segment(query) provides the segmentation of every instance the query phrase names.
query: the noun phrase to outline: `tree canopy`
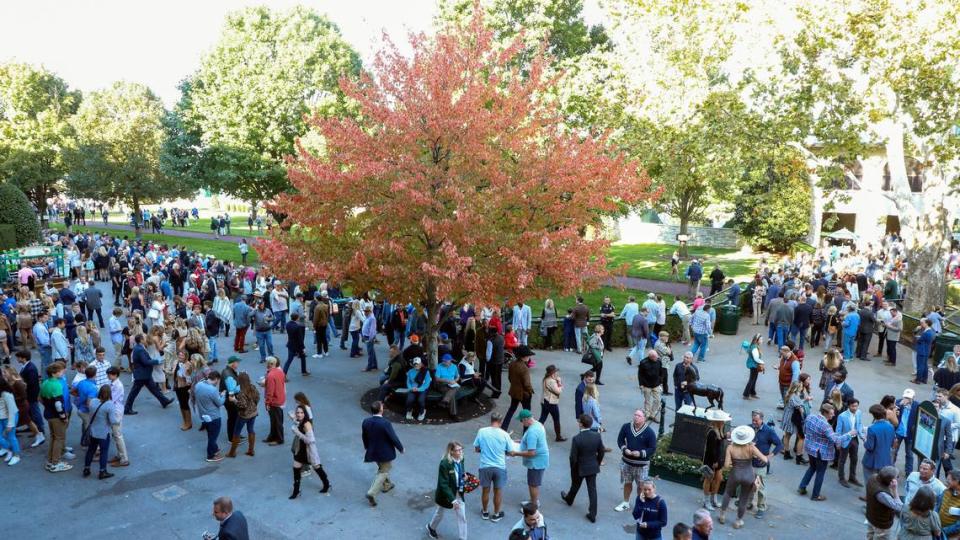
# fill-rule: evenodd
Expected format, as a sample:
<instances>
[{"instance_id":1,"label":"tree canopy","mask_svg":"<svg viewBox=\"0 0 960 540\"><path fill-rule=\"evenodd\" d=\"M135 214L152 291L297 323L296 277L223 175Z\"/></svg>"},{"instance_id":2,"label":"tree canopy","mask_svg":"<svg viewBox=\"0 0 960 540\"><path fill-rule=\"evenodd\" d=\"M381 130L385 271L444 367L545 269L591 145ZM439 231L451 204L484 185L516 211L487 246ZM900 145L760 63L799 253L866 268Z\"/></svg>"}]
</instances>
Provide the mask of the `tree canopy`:
<instances>
[{"instance_id":1,"label":"tree canopy","mask_svg":"<svg viewBox=\"0 0 960 540\"><path fill-rule=\"evenodd\" d=\"M80 92L70 90L63 79L45 69L18 63L0 64L0 180L12 183L25 192L44 220L46 215L47 199L56 194L67 171L62 151L69 144L73 134L68 119L76 112L81 100Z\"/></svg>"},{"instance_id":2,"label":"tree canopy","mask_svg":"<svg viewBox=\"0 0 960 540\"><path fill-rule=\"evenodd\" d=\"M326 151L320 155L301 148L289 176L297 192L280 196L274 204L285 212L290 231L278 231L259 245L262 260L282 274L303 279L329 278L360 291L376 288L392 299L423 302L430 316L430 340L435 330L441 301L496 303L505 297L525 298L595 286L608 276L605 241L583 235L585 226L600 224L601 213L613 211L621 201L630 204L651 199L649 183L637 165L610 151L606 138L569 134L555 102L542 99L544 89L554 82L544 75L549 60L542 52L533 58L524 77L513 59L524 50L518 41L501 53L495 46L493 33L475 16L468 25L447 27L431 39L421 35L412 38L413 56L406 59L392 44L378 54L373 75L341 82L344 93L357 103L359 115L347 118L315 117L312 123L325 140Z\"/></svg>"},{"instance_id":3,"label":"tree canopy","mask_svg":"<svg viewBox=\"0 0 960 540\"><path fill-rule=\"evenodd\" d=\"M66 153L70 171L67 181L68 191L76 197L126 203L135 211L138 235L140 205L188 196L195 191L192 186L162 175L159 165L160 151L164 136L163 127L165 112L161 102L148 88L140 84L117 82L108 89L91 93L84 101L72 121L76 134L76 141Z\"/></svg>"},{"instance_id":4,"label":"tree canopy","mask_svg":"<svg viewBox=\"0 0 960 540\"><path fill-rule=\"evenodd\" d=\"M337 27L325 17L308 8L298 7L282 12L256 6L230 14L218 43L203 57L200 69L181 84L181 99L167 123L167 139L162 160L164 171L187 182L253 202L265 200L290 189L284 159L295 152L295 140L308 130L304 118L311 115L334 116L345 114L351 109L337 83L341 76L356 76L360 69L359 56L342 38Z\"/></svg>"}]
</instances>

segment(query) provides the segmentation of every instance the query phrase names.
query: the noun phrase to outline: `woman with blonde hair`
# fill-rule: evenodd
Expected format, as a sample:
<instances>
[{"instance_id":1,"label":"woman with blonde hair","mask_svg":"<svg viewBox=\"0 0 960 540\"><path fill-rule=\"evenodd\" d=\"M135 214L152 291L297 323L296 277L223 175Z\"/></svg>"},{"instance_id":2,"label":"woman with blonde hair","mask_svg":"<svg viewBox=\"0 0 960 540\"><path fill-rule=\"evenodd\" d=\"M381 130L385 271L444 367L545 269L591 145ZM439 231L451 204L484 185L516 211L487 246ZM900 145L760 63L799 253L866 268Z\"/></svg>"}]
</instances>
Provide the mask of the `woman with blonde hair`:
<instances>
[{"instance_id":1,"label":"woman with blonde hair","mask_svg":"<svg viewBox=\"0 0 960 540\"><path fill-rule=\"evenodd\" d=\"M8 338L14 334L8 318L4 315L0 315L0 356L5 359L8 359L10 355L10 351L8 342Z\"/></svg>"},{"instance_id":2,"label":"woman with blonde hair","mask_svg":"<svg viewBox=\"0 0 960 540\"><path fill-rule=\"evenodd\" d=\"M825 336L824 349L829 351L832 347L837 337L841 322L838 313L836 305L829 305L831 306L827 309L825 327Z\"/></svg>"},{"instance_id":3,"label":"woman with blonde hair","mask_svg":"<svg viewBox=\"0 0 960 540\"><path fill-rule=\"evenodd\" d=\"M190 408L191 377L193 373L194 366L188 359L185 351L180 351L177 355L177 362L175 368L173 380L174 390L178 401L178 405L182 415L183 423L180 429L183 431L189 431L192 427L192 416Z\"/></svg>"},{"instance_id":4,"label":"woman with blonde hair","mask_svg":"<svg viewBox=\"0 0 960 540\"><path fill-rule=\"evenodd\" d=\"M351 338L350 358L361 357L361 351L359 346L360 340L360 333L364 320L364 314L361 307L361 303L358 299L351 302L351 315L349 323L349 331Z\"/></svg>"},{"instance_id":5,"label":"woman with blonde hair","mask_svg":"<svg viewBox=\"0 0 960 540\"><path fill-rule=\"evenodd\" d=\"M453 510L457 520L459 539L467 538L467 525L464 498L466 479L463 445L457 441L450 441L447 445L444 455L439 465L437 485L434 496L436 508L432 518L426 527L431 539L440 537L436 530L442 520L445 510Z\"/></svg>"},{"instance_id":6,"label":"woman with blonde hair","mask_svg":"<svg viewBox=\"0 0 960 540\"><path fill-rule=\"evenodd\" d=\"M17 304L17 313L16 322L21 343L23 349L26 350L34 348L36 344L33 336L32 329L34 323L30 308L29 301L25 302L21 302Z\"/></svg>"},{"instance_id":7,"label":"woman with blonde hair","mask_svg":"<svg viewBox=\"0 0 960 540\"><path fill-rule=\"evenodd\" d=\"M803 448L803 427L806 416L804 404L804 391L803 382L795 381L790 384L784 399L784 411L782 419L784 458L788 460L794 457L791 453L791 448L790 444L792 436L796 434L796 454L795 459L798 465L808 463L802 456Z\"/></svg>"},{"instance_id":8,"label":"woman with blonde hair","mask_svg":"<svg viewBox=\"0 0 960 540\"><path fill-rule=\"evenodd\" d=\"M552 299L548 298L545 301L541 314L540 332L543 339L543 348L549 350L553 350L553 336L557 329L559 324L559 320L556 308Z\"/></svg>"},{"instance_id":9,"label":"woman with blonde hair","mask_svg":"<svg viewBox=\"0 0 960 540\"><path fill-rule=\"evenodd\" d=\"M95 322L89 319L84 325L86 329L87 333L92 341L94 348L95 349L101 346L101 334L99 328Z\"/></svg>"},{"instance_id":10,"label":"woman with blonde hair","mask_svg":"<svg viewBox=\"0 0 960 540\"><path fill-rule=\"evenodd\" d=\"M842 357L842 353L836 349L827 349L820 364L821 377L819 384L819 388L824 390L824 399L826 401L834 384L834 375L840 373L846 376L847 370Z\"/></svg>"},{"instance_id":11,"label":"woman with blonde hair","mask_svg":"<svg viewBox=\"0 0 960 540\"><path fill-rule=\"evenodd\" d=\"M82 361L88 364L92 363L95 359L95 347L91 338L89 335L85 326L81 325L76 327L76 337L73 344L76 362Z\"/></svg>"},{"instance_id":12,"label":"woman with blonde hair","mask_svg":"<svg viewBox=\"0 0 960 540\"><path fill-rule=\"evenodd\" d=\"M158 361L153 367L152 374L152 380L161 387L161 391L165 393L169 391L167 387L166 377L162 367L164 349L166 340L164 334L164 327L159 324L152 327L149 331L147 337L144 341L144 346L151 359Z\"/></svg>"},{"instance_id":13,"label":"woman with blonde hair","mask_svg":"<svg viewBox=\"0 0 960 540\"><path fill-rule=\"evenodd\" d=\"M586 384L582 400L583 413L589 415L593 420L592 427L598 431L602 432L606 430L602 426L602 417L599 402L599 390L596 384Z\"/></svg>"},{"instance_id":14,"label":"woman with blonde hair","mask_svg":"<svg viewBox=\"0 0 960 540\"><path fill-rule=\"evenodd\" d=\"M934 382L937 388L943 389L949 391L955 384L960 383L960 368L957 361L956 352L958 347L954 346L954 353L945 355L944 361L939 366L933 376Z\"/></svg>"}]
</instances>

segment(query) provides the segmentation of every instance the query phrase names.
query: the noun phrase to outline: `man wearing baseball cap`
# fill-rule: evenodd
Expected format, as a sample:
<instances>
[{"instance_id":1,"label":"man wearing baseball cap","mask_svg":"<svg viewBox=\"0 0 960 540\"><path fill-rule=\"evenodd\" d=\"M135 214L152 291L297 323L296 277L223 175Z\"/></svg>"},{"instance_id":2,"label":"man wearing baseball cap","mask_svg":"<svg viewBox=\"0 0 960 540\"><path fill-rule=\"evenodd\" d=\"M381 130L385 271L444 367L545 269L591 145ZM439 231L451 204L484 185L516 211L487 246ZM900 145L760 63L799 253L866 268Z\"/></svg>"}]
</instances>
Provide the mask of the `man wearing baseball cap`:
<instances>
[{"instance_id":1,"label":"man wearing baseball cap","mask_svg":"<svg viewBox=\"0 0 960 540\"><path fill-rule=\"evenodd\" d=\"M895 432L896 438L893 445L893 462L896 462L898 452L902 445L905 452L905 470L907 474L913 471L914 458L913 453L913 444L916 431L916 417L919 409L918 405L915 401L915 391L910 388L906 388L902 394L902 398L896 401L897 414L899 422Z\"/></svg>"},{"instance_id":2,"label":"man wearing baseball cap","mask_svg":"<svg viewBox=\"0 0 960 540\"><path fill-rule=\"evenodd\" d=\"M507 452L511 456L519 456L523 458L523 464L527 471L527 482L530 499L521 503L521 505L529 502L540 506L539 493L545 471L549 464L549 450L544 426L534 418L530 410L523 409L518 413L518 418L524 427L524 433L519 443L519 451Z\"/></svg>"},{"instance_id":3,"label":"man wearing baseball cap","mask_svg":"<svg viewBox=\"0 0 960 540\"><path fill-rule=\"evenodd\" d=\"M452 355L448 353L444 353L441 358L441 362L437 367L435 371L434 386L437 391L443 394L440 405L449 407L449 414L454 420L458 419L456 394L460 386L460 380L458 367L454 364Z\"/></svg>"}]
</instances>

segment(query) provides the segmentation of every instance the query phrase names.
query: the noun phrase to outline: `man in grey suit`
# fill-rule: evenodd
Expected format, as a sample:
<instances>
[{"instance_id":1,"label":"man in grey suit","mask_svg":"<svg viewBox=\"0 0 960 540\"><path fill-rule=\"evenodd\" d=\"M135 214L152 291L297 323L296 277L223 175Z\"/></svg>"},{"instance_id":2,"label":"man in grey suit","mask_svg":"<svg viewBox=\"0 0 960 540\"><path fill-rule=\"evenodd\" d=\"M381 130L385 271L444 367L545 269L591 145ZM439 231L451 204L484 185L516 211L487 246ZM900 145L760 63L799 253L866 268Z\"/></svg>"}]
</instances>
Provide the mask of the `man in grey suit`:
<instances>
[{"instance_id":1,"label":"man in grey suit","mask_svg":"<svg viewBox=\"0 0 960 540\"><path fill-rule=\"evenodd\" d=\"M100 328L104 328L104 321L102 315L102 292L97 288L95 283L90 280L88 282L88 288L85 290L84 295L86 302L87 320L93 321L93 315L96 314Z\"/></svg>"},{"instance_id":2,"label":"man in grey suit","mask_svg":"<svg viewBox=\"0 0 960 540\"><path fill-rule=\"evenodd\" d=\"M583 414L578 419L580 431L572 440L570 454L571 478L571 486L569 491L561 491L561 498L571 507L584 480L586 481L589 499L589 508L586 518L592 523L596 521L597 504L596 476L600 471L600 465L605 453L604 446L599 433L590 429L594 420L589 415Z\"/></svg>"}]
</instances>

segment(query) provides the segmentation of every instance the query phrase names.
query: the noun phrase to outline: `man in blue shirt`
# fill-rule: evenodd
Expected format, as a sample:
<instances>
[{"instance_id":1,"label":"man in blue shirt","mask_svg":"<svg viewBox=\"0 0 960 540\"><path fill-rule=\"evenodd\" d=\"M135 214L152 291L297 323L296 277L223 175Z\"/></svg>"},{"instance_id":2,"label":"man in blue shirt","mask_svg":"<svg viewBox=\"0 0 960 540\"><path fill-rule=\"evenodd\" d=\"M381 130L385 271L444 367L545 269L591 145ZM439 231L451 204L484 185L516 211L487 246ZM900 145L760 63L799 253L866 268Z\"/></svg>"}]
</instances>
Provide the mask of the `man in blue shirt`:
<instances>
[{"instance_id":1,"label":"man in blue shirt","mask_svg":"<svg viewBox=\"0 0 960 540\"><path fill-rule=\"evenodd\" d=\"M764 423L764 412L755 409L752 413L752 426L756 433L754 443L758 450L769 458L778 454L783 451L783 444L780 436L778 436L774 427ZM752 463L754 470L758 477L757 487L755 494L757 511L755 515L758 519L762 518L767 508L765 496L765 480L769 473L769 460L765 463L755 458Z\"/></svg>"},{"instance_id":2,"label":"man in blue shirt","mask_svg":"<svg viewBox=\"0 0 960 540\"><path fill-rule=\"evenodd\" d=\"M860 323L860 318L856 310L856 305L852 302L847 305L847 312L843 319L842 325L843 329L842 343L843 355L844 360L848 361L854 358L855 346L857 336Z\"/></svg>"},{"instance_id":3,"label":"man in blue shirt","mask_svg":"<svg viewBox=\"0 0 960 540\"><path fill-rule=\"evenodd\" d=\"M838 461L839 483L845 487L849 487L851 483L856 486L863 486L856 478L856 472L860 440L866 438L866 431L862 422L862 413L859 409L859 399L851 398L846 403L847 409L838 416L837 425L837 431L842 433L855 430L858 435L840 444ZM850 461L849 483L845 473L845 466L848 456Z\"/></svg>"},{"instance_id":4,"label":"man in blue shirt","mask_svg":"<svg viewBox=\"0 0 960 540\"><path fill-rule=\"evenodd\" d=\"M898 413L898 425L895 432L896 438L893 445L892 460L896 462L898 452L901 446L904 447L905 455L905 470L907 474L913 471L914 458L913 457L913 444L916 428L917 405L914 401L915 393L913 389L908 388L904 390L903 394L901 399L896 401L896 406Z\"/></svg>"},{"instance_id":5,"label":"man in blue shirt","mask_svg":"<svg viewBox=\"0 0 960 540\"><path fill-rule=\"evenodd\" d=\"M37 344L41 358L41 372L46 379L46 369L52 362L52 346L49 331L46 325L49 315L45 312L37 316L37 321L34 325L32 331L34 339Z\"/></svg>"},{"instance_id":6,"label":"man in blue shirt","mask_svg":"<svg viewBox=\"0 0 960 540\"><path fill-rule=\"evenodd\" d=\"M98 389L95 381L98 369L94 366L87 366L84 371L85 379L78 382L74 387L76 394L76 402L78 413L82 421L82 431L85 431L89 425L91 411L89 407L89 401L97 397Z\"/></svg>"},{"instance_id":7,"label":"man in blue shirt","mask_svg":"<svg viewBox=\"0 0 960 540\"><path fill-rule=\"evenodd\" d=\"M453 364L453 359L452 355L445 352L441 358L441 362L437 367L434 378L434 385L436 390L444 395L440 403L443 406L448 406L450 415L454 419L458 419L458 413L456 395L460 386L460 379L458 367Z\"/></svg>"},{"instance_id":8,"label":"man in blue shirt","mask_svg":"<svg viewBox=\"0 0 960 540\"><path fill-rule=\"evenodd\" d=\"M703 274L702 267L697 259L694 259L687 268L685 275L688 280L688 292L687 296L692 299L700 292L700 284Z\"/></svg>"},{"instance_id":9,"label":"man in blue shirt","mask_svg":"<svg viewBox=\"0 0 960 540\"><path fill-rule=\"evenodd\" d=\"M539 492L545 471L549 464L549 450L544 426L533 418L531 411L524 409L519 412L518 417L525 429L523 436L520 442L520 451L507 452L509 456L523 456L523 464L527 469L527 483L530 497L529 501L525 501L520 504L533 503L540 507Z\"/></svg>"},{"instance_id":10,"label":"man in blue shirt","mask_svg":"<svg viewBox=\"0 0 960 540\"><path fill-rule=\"evenodd\" d=\"M506 455L514 450L515 445L507 433L501 428L502 416L495 412L490 415L490 426L479 429L473 444L476 452L480 453L479 476L481 490L482 518L497 522L505 516L501 509L502 497L502 490L507 482ZM494 510L493 514L488 513L489 493L492 486L494 493Z\"/></svg>"}]
</instances>

